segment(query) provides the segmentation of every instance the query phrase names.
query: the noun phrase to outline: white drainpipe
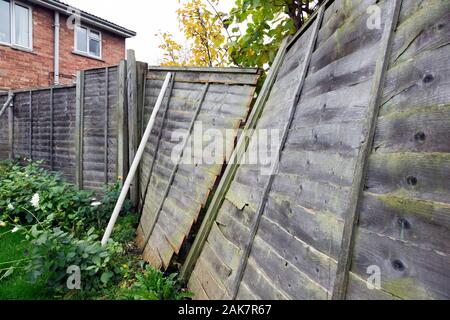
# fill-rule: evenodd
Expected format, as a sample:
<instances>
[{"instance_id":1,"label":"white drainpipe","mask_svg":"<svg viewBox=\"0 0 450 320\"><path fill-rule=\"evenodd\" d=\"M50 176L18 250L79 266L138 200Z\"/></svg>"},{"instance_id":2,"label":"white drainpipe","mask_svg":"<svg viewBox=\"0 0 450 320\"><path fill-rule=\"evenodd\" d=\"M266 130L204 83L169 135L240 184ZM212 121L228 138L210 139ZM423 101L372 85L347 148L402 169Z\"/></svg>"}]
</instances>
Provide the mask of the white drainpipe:
<instances>
[{"instance_id":1,"label":"white drainpipe","mask_svg":"<svg viewBox=\"0 0 450 320\"><path fill-rule=\"evenodd\" d=\"M59 71L60 52L59 43L60 35L59 37L60 31L60 16L59 12L55 11L54 20L54 83L55 85L59 85L60 72Z\"/></svg>"}]
</instances>

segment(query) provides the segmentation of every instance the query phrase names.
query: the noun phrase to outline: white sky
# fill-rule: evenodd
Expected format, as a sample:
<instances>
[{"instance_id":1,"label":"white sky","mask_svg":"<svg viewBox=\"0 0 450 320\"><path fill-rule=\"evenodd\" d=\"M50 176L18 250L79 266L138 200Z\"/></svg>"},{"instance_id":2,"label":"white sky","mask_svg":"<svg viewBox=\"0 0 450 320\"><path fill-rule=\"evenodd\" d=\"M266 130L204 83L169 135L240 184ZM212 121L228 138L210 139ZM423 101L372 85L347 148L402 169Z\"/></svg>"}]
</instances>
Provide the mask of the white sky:
<instances>
[{"instance_id":1,"label":"white sky","mask_svg":"<svg viewBox=\"0 0 450 320\"><path fill-rule=\"evenodd\" d=\"M127 49L134 49L138 60L146 62L152 65L158 65L162 58L162 54L159 48L160 40L154 35L160 31L164 31L171 32L177 40L183 43L183 36L180 32L178 23L176 17L176 9L180 6L178 0L65 0L65 2L77 8L88 12L137 32L137 37L127 40ZM228 12L234 5L235 0L222 0L219 8L223 11Z\"/></svg>"}]
</instances>

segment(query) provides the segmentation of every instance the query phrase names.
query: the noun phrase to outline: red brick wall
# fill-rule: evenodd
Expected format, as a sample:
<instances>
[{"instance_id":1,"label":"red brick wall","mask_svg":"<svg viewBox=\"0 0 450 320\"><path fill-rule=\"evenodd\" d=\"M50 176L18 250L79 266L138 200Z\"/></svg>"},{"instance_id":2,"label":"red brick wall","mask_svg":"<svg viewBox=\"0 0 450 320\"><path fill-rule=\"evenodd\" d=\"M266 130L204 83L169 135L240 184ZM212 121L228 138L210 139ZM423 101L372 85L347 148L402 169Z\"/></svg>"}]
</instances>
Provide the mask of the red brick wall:
<instances>
[{"instance_id":1,"label":"red brick wall","mask_svg":"<svg viewBox=\"0 0 450 320\"><path fill-rule=\"evenodd\" d=\"M37 7L33 7L33 52L28 52L12 48L8 46L0 45L0 89L16 89L48 86L53 84L53 69L54 61L53 57L54 45L54 34L53 30L54 14L53 12L44 8ZM73 82L76 71L85 69L115 65L125 58L125 39L107 32L100 30L102 33L102 61L78 55L73 53L74 49L74 31L69 28L66 23L66 17L61 16L60 43L60 84L69 84Z\"/></svg>"}]
</instances>

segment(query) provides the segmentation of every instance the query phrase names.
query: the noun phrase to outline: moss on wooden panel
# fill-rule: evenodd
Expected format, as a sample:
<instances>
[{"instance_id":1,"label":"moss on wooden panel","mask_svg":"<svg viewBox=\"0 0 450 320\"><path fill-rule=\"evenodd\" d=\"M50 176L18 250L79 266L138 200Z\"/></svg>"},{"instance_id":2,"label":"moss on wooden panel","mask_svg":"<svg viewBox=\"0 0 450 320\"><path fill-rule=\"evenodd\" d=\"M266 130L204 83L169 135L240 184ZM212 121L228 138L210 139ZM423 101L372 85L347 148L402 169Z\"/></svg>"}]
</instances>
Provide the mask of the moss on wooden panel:
<instances>
[{"instance_id":1,"label":"moss on wooden panel","mask_svg":"<svg viewBox=\"0 0 450 320\"><path fill-rule=\"evenodd\" d=\"M426 289L416 278L408 277L404 277L406 278L401 278L386 282L383 286L385 290L393 294L394 295L403 299L414 300L435 299L431 292Z\"/></svg>"}]
</instances>

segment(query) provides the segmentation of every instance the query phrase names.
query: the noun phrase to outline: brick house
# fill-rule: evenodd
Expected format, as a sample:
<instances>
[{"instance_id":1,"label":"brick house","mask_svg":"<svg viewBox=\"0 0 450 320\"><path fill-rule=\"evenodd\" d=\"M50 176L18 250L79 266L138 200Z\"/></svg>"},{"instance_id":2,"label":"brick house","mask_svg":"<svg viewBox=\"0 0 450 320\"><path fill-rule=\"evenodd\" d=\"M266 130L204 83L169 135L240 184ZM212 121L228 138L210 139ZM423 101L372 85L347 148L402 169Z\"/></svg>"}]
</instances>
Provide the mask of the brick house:
<instances>
[{"instance_id":1,"label":"brick house","mask_svg":"<svg viewBox=\"0 0 450 320\"><path fill-rule=\"evenodd\" d=\"M86 12L75 9L57 0L0 0L0 90L27 88L54 85L61 85L73 83L77 70L116 65L125 57L125 40L136 35L134 31L129 30Z\"/></svg>"}]
</instances>

